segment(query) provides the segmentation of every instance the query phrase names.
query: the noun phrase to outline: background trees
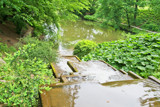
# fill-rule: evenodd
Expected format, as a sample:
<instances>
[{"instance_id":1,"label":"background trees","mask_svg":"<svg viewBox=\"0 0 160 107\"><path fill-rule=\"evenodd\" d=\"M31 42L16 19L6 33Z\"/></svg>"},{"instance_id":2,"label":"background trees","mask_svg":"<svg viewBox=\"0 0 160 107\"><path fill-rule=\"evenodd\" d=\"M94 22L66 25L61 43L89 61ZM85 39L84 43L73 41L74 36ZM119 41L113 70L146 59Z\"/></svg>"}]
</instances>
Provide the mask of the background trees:
<instances>
[{"instance_id":1,"label":"background trees","mask_svg":"<svg viewBox=\"0 0 160 107\"><path fill-rule=\"evenodd\" d=\"M136 25L136 21L138 13L138 9L141 7L144 7L146 3L146 1L138 0L99 0L99 3L100 5L98 9L96 15L97 13L97 16L103 20L106 24L108 24L112 23L112 26L113 24L115 28L119 27L122 22L126 22L128 25L129 28L131 25L132 24Z\"/></svg>"}]
</instances>

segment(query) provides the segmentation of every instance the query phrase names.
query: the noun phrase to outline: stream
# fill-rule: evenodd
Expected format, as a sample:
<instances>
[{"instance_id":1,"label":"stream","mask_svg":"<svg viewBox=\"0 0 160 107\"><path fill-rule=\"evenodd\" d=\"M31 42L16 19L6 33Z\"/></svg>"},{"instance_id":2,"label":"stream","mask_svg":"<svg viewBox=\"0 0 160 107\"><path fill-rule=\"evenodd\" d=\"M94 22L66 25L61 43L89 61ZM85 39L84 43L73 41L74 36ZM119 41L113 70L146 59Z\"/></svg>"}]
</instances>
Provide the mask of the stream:
<instances>
[{"instance_id":1,"label":"stream","mask_svg":"<svg viewBox=\"0 0 160 107\"><path fill-rule=\"evenodd\" d=\"M77 22L68 22L64 24L62 23L61 29L61 33L62 39L59 46L58 50L59 54L58 61L55 63L51 63L52 67L54 73L56 78L61 80L61 83L53 84L51 90L47 91L44 90L41 96L42 103L43 107L160 107L160 85L152 79L145 79L141 78L138 79L127 73L121 72L115 69L106 63L102 61L89 61L85 62L78 60L75 56L71 56L73 53L74 45L80 40L86 39L96 41L94 42L101 43L107 41L118 40L122 38L122 31L116 31L111 28L109 29L104 29L96 25L96 24L83 21L79 21Z\"/></svg>"},{"instance_id":2,"label":"stream","mask_svg":"<svg viewBox=\"0 0 160 107\"><path fill-rule=\"evenodd\" d=\"M115 31L113 28L105 29L103 28L98 25L97 24L97 23L85 21L81 20L81 21L74 22L70 22L70 21L63 23L62 21L61 26L61 31L60 35L62 36L61 39L61 41L59 47L59 51L60 55L72 55L73 51L74 45L80 40L86 39L95 41L96 43L100 43L108 41L118 40L122 38L123 38L121 34L123 32L119 30Z\"/></svg>"}]
</instances>

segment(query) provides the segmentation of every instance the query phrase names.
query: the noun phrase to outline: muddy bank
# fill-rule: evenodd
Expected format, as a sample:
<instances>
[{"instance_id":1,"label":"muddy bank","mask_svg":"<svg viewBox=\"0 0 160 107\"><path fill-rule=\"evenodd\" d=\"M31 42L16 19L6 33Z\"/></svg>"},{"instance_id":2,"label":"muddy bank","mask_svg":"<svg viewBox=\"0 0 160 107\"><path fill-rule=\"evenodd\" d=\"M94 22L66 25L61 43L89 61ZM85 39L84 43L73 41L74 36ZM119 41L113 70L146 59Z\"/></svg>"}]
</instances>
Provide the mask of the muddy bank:
<instances>
[{"instance_id":1,"label":"muddy bank","mask_svg":"<svg viewBox=\"0 0 160 107\"><path fill-rule=\"evenodd\" d=\"M16 28L13 24L8 22L9 23L1 24L0 25L0 42L6 43L10 46L13 45L18 42L18 40L20 37L21 36L16 33Z\"/></svg>"},{"instance_id":2,"label":"muddy bank","mask_svg":"<svg viewBox=\"0 0 160 107\"><path fill-rule=\"evenodd\" d=\"M30 34L32 34L33 30L33 28L29 26L25 26L27 27L25 29L21 31L21 34L17 34L16 30L16 26L14 26L14 24L10 22L6 22L5 24L1 24L0 22L0 42L2 42L8 44L10 46L14 45L15 44L18 42L20 37L22 37L26 36Z\"/></svg>"}]
</instances>

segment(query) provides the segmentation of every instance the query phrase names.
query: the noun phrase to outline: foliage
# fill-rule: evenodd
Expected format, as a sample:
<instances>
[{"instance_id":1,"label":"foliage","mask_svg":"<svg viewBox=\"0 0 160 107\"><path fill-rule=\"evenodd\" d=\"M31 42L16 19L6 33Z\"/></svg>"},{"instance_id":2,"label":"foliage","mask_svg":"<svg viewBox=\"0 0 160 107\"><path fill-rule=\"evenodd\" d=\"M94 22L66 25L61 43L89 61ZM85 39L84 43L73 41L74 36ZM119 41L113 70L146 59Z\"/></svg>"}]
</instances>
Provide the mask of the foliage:
<instances>
[{"instance_id":1,"label":"foliage","mask_svg":"<svg viewBox=\"0 0 160 107\"><path fill-rule=\"evenodd\" d=\"M160 36L159 34L155 35L147 34L142 36L137 36L131 37L125 40L122 40L110 42L106 42L99 44L95 50L91 52L87 55L83 57L83 60L87 61L88 60L103 60L109 63L118 69L122 69L126 71L133 71L138 74L144 77L150 76L160 72L156 72L160 64Z\"/></svg>"},{"instance_id":2,"label":"foliage","mask_svg":"<svg viewBox=\"0 0 160 107\"><path fill-rule=\"evenodd\" d=\"M26 26L26 24L30 24L29 25L34 27L37 35L37 32L41 32L41 34L42 34L46 33L45 28L53 23L54 24L58 27L59 27L59 23L58 23L61 18L68 17L72 18L76 16L73 13L75 10L79 12L84 8L87 8L88 0L47 0L6 0L1 0L0 3L0 20L1 22L5 22L7 20L14 22L17 28L17 31L19 34L22 29L22 28Z\"/></svg>"},{"instance_id":3,"label":"foliage","mask_svg":"<svg viewBox=\"0 0 160 107\"><path fill-rule=\"evenodd\" d=\"M160 17L160 1L158 0L151 0L150 3L150 8L154 11L155 15L155 16Z\"/></svg>"},{"instance_id":4,"label":"foliage","mask_svg":"<svg viewBox=\"0 0 160 107\"><path fill-rule=\"evenodd\" d=\"M122 14L122 5L121 0L106 0L108 1L104 0L99 0L99 2L100 6L99 6L97 11L96 14L97 17L102 19L103 21L103 23L109 24L111 22L115 27L119 26L120 22L122 22L119 20L121 20L120 18Z\"/></svg>"},{"instance_id":5,"label":"foliage","mask_svg":"<svg viewBox=\"0 0 160 107\"><path fill-rule=\"evenodd\" d=\"M0 43L0 52L3 53L8 52L6 53L11 53L17 51L15 50L17 49L12 46L8 47L8 45L3 43Z\"/></svg>"},{"instance_id":6,"label":"foliage","mask_svg":"<svg viewBox=\"0 0 160 107\"><path fill-rule=\"evenodd\" d=\"M50 84L52 75L52 71L47 68L47 64L46 64L41 60L35 57L35 58L30 57L30 53L32 49L33 47L34 49L35 44L27 44L29 45L25 45L23 48L19 48L19 50L12 55L11 54L7 54L7 57L5 58L6 64L2 67L0 69L0 74L1 80L6 81L4 82L0 81L1 86L0 89L1 96L0 97L0 102L3 103L8 104L8 106L19 106L28 107L37 106L37 99L39 98L38 93L41 88L48 89L50 88L46 87L41 87L40 89L40 85L49 84Z\"/></svg>"},{"instance_id":7,"label":"foliage","mask_svg":"<svg viewBox=\"0 0 160 107\"><path fill-rule=\"evenodd\" d=\"M99 4L100 4L97 10L96 15L97 17L102 19L103 21L103 23L108 24L112 24L115 28L119 28L120 24L124 21L128 24L128 27L130 27L131 23L135 23L136 25L136 19L138 11L138 7L143 7L146 2L146 0L99 0Z\"/></svg>"},{"instance_id":8,"label":"foliage","mask_svg":"<svg viewBox=\"0 0 160 107\"><path fill-rule=\"evenodd\" d=\"M97 19L92 15L85 15L84 18L85 20L94 21Z\"/></svg>"},{"instance_id":9,"label":"foliage","mask_svg":"<svg viewBox=\"0 0 160 107\"><path fill-rule=\"evenodd\" d=\"M147 30L156 31L160 31L160 29L159 25L158 25L155 23L148 23L143 25L140 27L147 29Z\"/></svg>"},{"instance_id":10,"label":"foliage","mask_svg":"<svg viewBox=\"0 0 160 107\"><path fill-rule=\"evenodd\" d=\"M99 0L88 0L88 2L87 7L89 8L84 8L81 10L80 11L80 12L75 11L74 13L79 16L83 18L84 18L85 15L93 15L96 11L97 5L97 1Z\"/></svg>"},{"instance_id":11,"label":"foliage","mask_svg":"<svg viewBox=\"0 0 160 107\"><path fill-rule=\"evenodd\" d=\"M117 28L121 27L121 23L123 23L128 24L128 28L131 29L131 25L133 25L144 28L145 29L153 31L160 31L159 25L160 25L159 16L160 18L159 0L150 0L152 1L146 0L98 0L98 8L95 15L96 15L99 22L99 19L102 23L103 21L103 25L111 25Z\"/></svg>"},{"instance_id":12,"label":"foliage","mask_svg":"<svg viewBox=\"0 0 160 107\"><path fill-rule=\"evenodd\" d=\"M82 40L80 41L75 45L73 54L78 56L80 59L85 55L94 50L97 45L95 42L88 40Z\"/></svg>"},{"instance_id":13,"label":"foliage","mask_svg":"<svg viewBox=\"0 0 160 107\"><path fill-rule=\"evenodd\" d=\"M159 20L160 22L160 17L154 12L156 11L150 10L141 9L138 14L137 21L138 22L137 25L142 28L153 31L160 31L160 25Z\"/></svg>"},{"instance_id":14,"label":"foliage","mask_svg":"<svg viewBox=\"0 0 160 107\"><path fill-rule=\"evenodd\" d=\"M34 57L41 59L42 61L48 63L52 62L56 60L57 53L54 47L55 47L55 46L54 42L50 41L40 40L36 37L27 36L25 37L20 39L19 44L18 42L18 46L23 46L23 44L33 44L35 45L31 47L33 48L27 49L25 51L30 54L27 54L30 56L28 57L34 59Z\"/></svg>"}]
</instances>

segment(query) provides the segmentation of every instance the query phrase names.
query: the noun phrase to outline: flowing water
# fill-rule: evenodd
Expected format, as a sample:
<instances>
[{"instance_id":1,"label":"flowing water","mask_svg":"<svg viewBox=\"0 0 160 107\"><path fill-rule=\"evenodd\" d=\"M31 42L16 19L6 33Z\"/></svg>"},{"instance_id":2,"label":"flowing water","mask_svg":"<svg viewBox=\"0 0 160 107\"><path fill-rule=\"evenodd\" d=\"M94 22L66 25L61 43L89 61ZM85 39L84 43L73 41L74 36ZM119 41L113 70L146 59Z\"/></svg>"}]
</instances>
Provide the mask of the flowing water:
<instances>
[{"instance_id":1,"label":"flowing water","mask_svg":"<svg viewBox=\"0 0 160 107\"><path fill-rule=\"evenodd\" d=\"M72 55L73 53L74 45L80 40L86 39L95 41L97 43L101 43L106 41L119 40L119 39L124 37L120 34L123 32L118 30L116 31L112 28L106 29L105 27L105 29L101 27L96 23L85 21L79 20L81 21L74 22L70 22L70 21L63 23L65 22L61 22L61 34L60 32L61 38L61 42L59 44L58 53L59 51L59 56L63 56ZM61 69L66 72L66 71L70 72L70 69L67 64L67 60L68 62L69 60L63 57L58 57L57 63L56 63L60 68Z\"/></svg>"},{"instance_id":2,"label":"flowing water","mask_svg":"<svg viewBox=\"0 0 160 107\"><path fill-rule=\"evenodd\" d=\"M74 82L60 83L52 85L52 89L49 91L43 91L43 94L41 94L42 104L45 107L160 107L160 85L148 79L134 79L126 75L121 74L119 71L115 70L111 67L106 64L99 61L80 62L70 58L66 57L59 57L59 62L56 63L56 66L60 68L62 72L69 72L69 73L73 72L73 68L72 71L67 64L67 61L70 61L72 63L72 67L77 70L74 74L79 76L73 78L82 77L82 79L87 77L86 81L79 81L75 83ZM62 41L60 43L58 52L60 56L67 55L72 55L74 46L79 40L86 39L92 40L98 43L104 42L106 41L117 40L121 38L121 31L115 31L112 29L103 29L99 27L94 24L89 24L84 21L80 21L76 22L68 22L65 24L62 23L62 28L61 26L62 31L61 33L62 37ZM93 77L93 79L89 80L90 77ZM60 74L59 76L63 75Z\"/></svg>"},{"instance_id":3,"label":"flowing water","mask_svg":"<svg viewBox=\"0 0 160 107\"><path fill-rule=\"evenodd\" d=\"M94 82L93 81L101 83L109 82L114 81L128 80L132 80L133 78L130 77L130 76L122 74L121 72L117 70L117 71L113 69L105 63L101 61L89 61L85 62L74 62L72 63L72 67L76 69L77 71L77 72L73 74L78 75L81 77L81 76L85 76L86 80L86 81L90 81Z\"/></svg>"},{"instance_id":4,"label":"flowing water","mask_svg":"<svg viewBox=\"0 0 160 107\"><path fill-rule=\"evenodd\" d=\"M75 22L70 22L70 21L63 23L62 21L61 26L61 31L60 35L62 36L61 39L61 41L59 45L58 51L60 56L72 55L73 53L73 49L75 44L80 40L86 39L95 41L96 43L100 43L108 41L117 40L123 37L122 36L121 33L123 32L118 30L116 31L112 28L106 29L105 27L105 29L101 27L96 23L85 21L81 21L83 20ZM67 64L67 60L68 62L69 60L63 57L59 57L58 60L59 61L55 64L57 65L61 68L60 69L66 72L71 72L71 71ZM83 68L86 69L88 69L84 66ZM104 77L102 73L101 76L103 76ZM106 80L105 78L104 80ZM97 76L98 78L98 75Z\"/></svg>"}]
</instances>

